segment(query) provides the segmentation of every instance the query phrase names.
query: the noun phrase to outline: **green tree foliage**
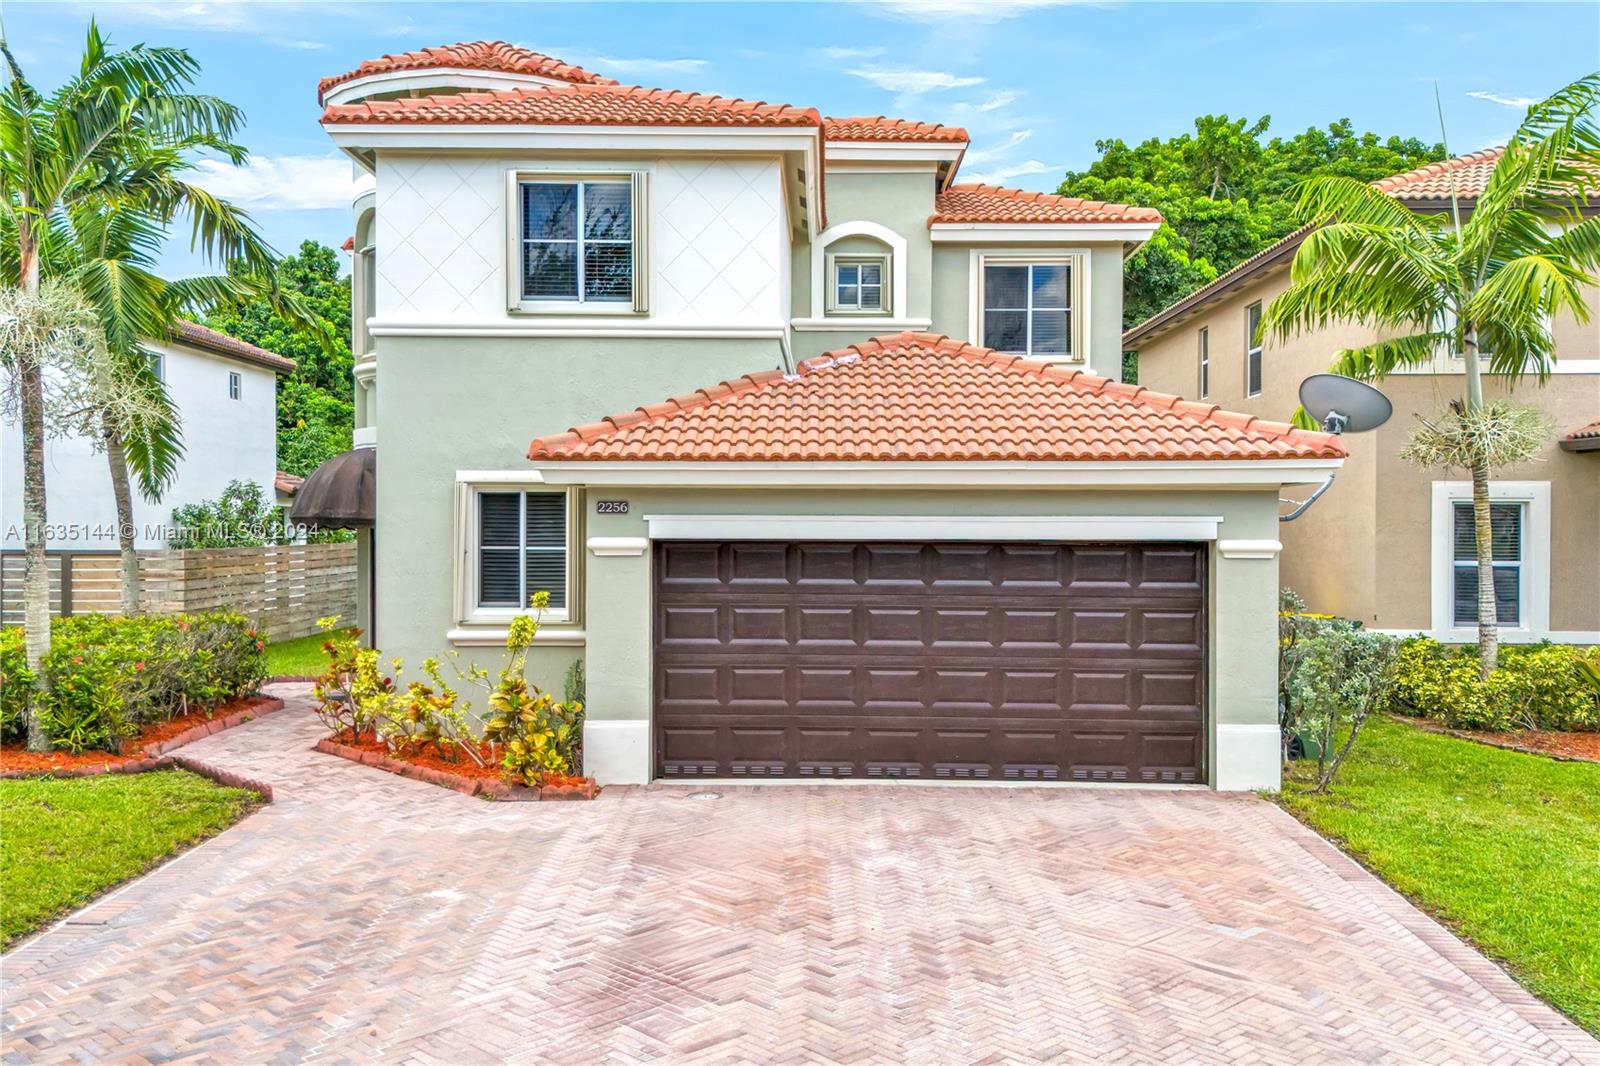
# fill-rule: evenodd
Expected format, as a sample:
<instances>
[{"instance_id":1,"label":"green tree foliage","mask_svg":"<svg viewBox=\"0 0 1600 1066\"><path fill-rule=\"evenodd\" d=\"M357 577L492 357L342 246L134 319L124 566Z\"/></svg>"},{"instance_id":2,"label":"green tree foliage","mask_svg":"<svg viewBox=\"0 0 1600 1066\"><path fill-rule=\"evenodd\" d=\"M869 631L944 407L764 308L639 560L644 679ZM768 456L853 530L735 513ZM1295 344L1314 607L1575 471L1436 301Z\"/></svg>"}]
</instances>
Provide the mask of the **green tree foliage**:
<instances>
[{"instance_id":1,"label":"green tree foliage","mask_svg":"<svg viewBox=\"0 0 1600 1066\"><path fill-rule=\"evenodd\" d=\"M1153 207L1161 211L1167 223L1128 263L1125 286L1124 324L1133 326L1293 231L1299 224L1292 188L1312 176L1337 175L1370 182L1444 158L1444 146L1418 140L1356 132L1347 118L1290 137L1265 139L1271 118L1251 120L1207 115L1195 120L1195 132L1166 139L1152 138L1132 147L1119 139L1097 141L1100 158L1084 172L1069 172L1058 190L1060 194Z\"/></svg>"},{"instance_id":2,"label":"green tree foliage","mask_svg":"<svg viewBox=\"0 0 1600 1066\"><path fill-rule=\"evenodd\" d=\"M303 240L298 253L281 260L276 272L279 285L297 294L337 338L332 350L325 349L316 333L284 317L266 300L248 301L217 309L203 320L207 326L297 361L297 373L278 382L278 466L287 472L304 476L329 457L352 447L353 410L351 368L351 290L349 277L341 277L338 252L313 240Z\"/></svg>"}]
</instances>

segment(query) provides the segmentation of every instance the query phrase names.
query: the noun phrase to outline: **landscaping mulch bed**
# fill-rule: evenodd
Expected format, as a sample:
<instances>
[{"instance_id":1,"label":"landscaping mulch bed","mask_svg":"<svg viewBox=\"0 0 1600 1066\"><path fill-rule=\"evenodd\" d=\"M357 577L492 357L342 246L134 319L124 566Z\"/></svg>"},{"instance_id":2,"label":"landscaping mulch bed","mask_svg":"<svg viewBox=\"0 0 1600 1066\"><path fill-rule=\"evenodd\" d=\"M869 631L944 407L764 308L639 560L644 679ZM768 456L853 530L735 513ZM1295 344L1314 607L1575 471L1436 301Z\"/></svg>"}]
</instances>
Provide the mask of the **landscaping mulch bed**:
<instances>
[{"instance_id":1,"label":"landscaping mulch bed","mask_svg":"<svg viewBox=\"0 0 1600 1066\"><path fill-rule=\"evenodd\" d=\"M1568 732L1533 730L1520 730L1496 733L1453 729L1432 722L1411 718L1400 718L1420 729L1528 754L1539 755L1563 761L1583 761L1600 762L1600 732Z\"/></svg>"},{"instance_id":2,"label":"landscaping mulch bed","mask_svg":"<svg viewBox=\"0 0 1600 1066\"><path fill-rule=\"evenodd\" d=\"M417 746L400 755L391 754L383 744L369 736L354 737L348 729L317 742L314 750L343 758L410 778L486 799L506 801L574 800L595 799L601 790L592 778L564 777L537 788L509 784L501 779L498 762L486 755L484 764L443 752L431 744Z\"/></svg>"},{"instance_id":3,"label":"landscaping mulch bed","mask_svg":"<svg viewBox=\"0 0 1600 1066\"><path fill-rule=\"evenodd\" d=\"M198 711L147 727L118 754L96 751L75 754L63 751L40 753L28 752L23 744L0 746L0 778L39 776L73 777L115 772L134 773L156 768L155 764L170 753L191 742L282 709L284 702L274 697L258 695L229 703L209 711Z\"/></svg>"}]
</instances>

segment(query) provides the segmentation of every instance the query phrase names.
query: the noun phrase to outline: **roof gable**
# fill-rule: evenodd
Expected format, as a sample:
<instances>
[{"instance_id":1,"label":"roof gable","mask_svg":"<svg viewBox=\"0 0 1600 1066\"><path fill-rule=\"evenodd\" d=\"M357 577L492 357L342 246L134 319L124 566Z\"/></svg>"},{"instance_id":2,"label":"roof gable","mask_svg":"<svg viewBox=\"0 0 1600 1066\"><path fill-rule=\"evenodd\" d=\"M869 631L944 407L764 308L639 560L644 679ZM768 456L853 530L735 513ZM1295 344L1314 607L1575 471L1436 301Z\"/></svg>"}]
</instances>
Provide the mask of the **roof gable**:
<instances>
[{"instance_id":1,"label":"roof gable","mask_svg":"<svg viewBox=\"0 0 1600 1066\"><path fill-rule=\"evenodd\" d=\"M440 69L459 69L528 75L573 83L596 84L617 84L614 80L543 54L501 41L475 41L427 48L405 53L389 54L362 62L355 70L322 79L318 85L319 103L330 89L356 79L381 74Z\"/></svg>"},{"instance_id":2,"label":"roof gable","mask_svg":"<svg viewBox=\"0 0 1600 1066\"><path fill-rule=\"evenodd\" d=\"M1345 451L1335 436L1307 431L1035 361L1029 361L932 334L906 333L868 341L803 363L794 375L764 371L531 442L528 458L538 461L889 461L1109 461L1305 459L1343 458Z\"/></svg>"},{"instance_id":3,"label":"roof gable","mask_svg":"<svg viewBox=\"0 0 1600 1066\"><path fill-rule=\"evenodd\" d=\"M266 368L280 374L293 373L297 366L295 361L221 332L185 319L178 319L173 325L171 341L177 343Z\"/></svg>"},{"instance_id":4,"label":"roof gable","mask_svg":"<svg viewBox=\"0 0 1600 1066\"><path fill-rule=\"evenodd\" d=\"M813 109L695 93L614 85L557 86L449 94L389 100L373 100L327 106L321 122L326 125L371 124L495 124L718 127L821 127L821 116Z\"/></svg>"}]
</instances>

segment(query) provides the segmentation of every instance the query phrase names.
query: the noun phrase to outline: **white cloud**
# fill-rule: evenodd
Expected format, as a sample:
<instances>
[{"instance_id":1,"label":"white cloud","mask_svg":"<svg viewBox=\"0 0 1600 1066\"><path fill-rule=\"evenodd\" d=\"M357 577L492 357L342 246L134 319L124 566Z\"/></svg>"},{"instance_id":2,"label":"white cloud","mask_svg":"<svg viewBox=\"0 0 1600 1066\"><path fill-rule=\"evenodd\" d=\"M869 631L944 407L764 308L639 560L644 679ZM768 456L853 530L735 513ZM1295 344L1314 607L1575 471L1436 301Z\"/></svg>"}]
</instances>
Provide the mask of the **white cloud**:
<instances>
[{"instance_id":1,"label":"white cloud","mask_svg":"<svg viewBox=\"0 0 1600 1066\"><path fill-rule=\"evenodd\" d=\"M1021 94L1016 91L1007 90L995 93L984 101L972 106L977 112L991 112L1006 106L1018 99Z\"/></svg>"},{"instance_id":2,"label":"white cloud","mask_svg":"<svg viewBox=\"0 0 1600 1066\"><path fill-rule=\"evenodd\" d=\"M863 67L848 71L853 75L864 79L880 88L890 91L909 94L918 94L979 85L985 80L980 77L960 76L946 72L922 70L903 70Z\"/></svg>"},{"instance_id":3,"label":"white cloud","mask_svg":"<svg viewBox=\"0 0 1600 1066\"><path fill-rule=\"evenodd\" d=\"M1012 131L1006 140L992 147L979 150L970 150L966 152L963 159L964 165L972 165L995 161L1003 158L1032 137L1034 131L1030 129Z\"/></svg>"},{"instance_id":4,"label":"white cloud","mask_svg":"<svg viewBox=\"0 0 1600 1066\"><path fill-rule=\"evenodd\" d=\"M271 31L301 24L290 17L292 12L305 10L308 4L289 2L262 5L229 0L218 2L191 0L191 2L129 2L116 4L117 16L160 25L180 26L187 29L227 33L248 33L271 45L294 50L321 50L327 47L326 42L298 37L279 36ZM330 9L324 9L318 14L325 14Z\"/></svg>"},{"instance_id":5,"label":"white cloud","mask_svg":"<svg viewBox=\"0 0 1600 1066\"><path fill-rule=\"evenodd\" d=\"M826 58L836 60L870 58L884 54L886 49L882 47L841 47L831 46L821 49L821 54Z\"/></svg>"},{"instance_id":6,"label":"white cloud","mask_svg":"<svg viewBox=\"0 0 1600 1066\"><path fill-rule=\"evenodd\" d=\"M245 167L235 167L222 160L206 159L197 162L195 184L246 209L269 210L296 210L338 208L348 209L353 195L354 182L349 161L339 156L286 155L277 157L253 156Z\"/></svg>"},{"instance_id":7,"label":"white cloud","mask_svg":"<svg viewBox=\"0 0 1600 1066\"><path fill-rule=\"evenodd\" d=\"M602 73L614 72L628 74L695 74L701 72L708 64L708 60L693 58L667 59L633 58L623 58L607 56L582 57L582 64Z\"/></svg>"},{"instance_id":8,"label":"white cloud","mask_svg":"<svg viewBox=\"0 0 1600 1066\"><path fill-rule=\"evenodd\" d=\"M996 184L1020 177L1053 171L1064 170L1064 166L1056 165L1049 165L1037 160L1029 160L1023 162L980 173L962 173L960 179L964 182Z\"/></svg>"},{"instance_id":9,"label":"white cloud","mask_svg":"<svg viewBox=\"0 0 1600 1066\"><path fill-rule=\"evenodd\" d=\"M1075 0L882 0L871 6L873 10L894 17L917 21L937 21L962 20L994 23L1036 10L1064 5Z\"/></svg>"},{"instance_id":10,"label":"white cloud","mask_svg":"<svg viewBox=\"0 0 1600 1066\"><path fill-rule=\"evenodd\" d=\"M1527 108L1538 102L1535 98L1525 97L1510 97L1483 91L1473 91L1465 94L1469 97L1508 107L1523 109Z\"/></svg>"}]
</instances>

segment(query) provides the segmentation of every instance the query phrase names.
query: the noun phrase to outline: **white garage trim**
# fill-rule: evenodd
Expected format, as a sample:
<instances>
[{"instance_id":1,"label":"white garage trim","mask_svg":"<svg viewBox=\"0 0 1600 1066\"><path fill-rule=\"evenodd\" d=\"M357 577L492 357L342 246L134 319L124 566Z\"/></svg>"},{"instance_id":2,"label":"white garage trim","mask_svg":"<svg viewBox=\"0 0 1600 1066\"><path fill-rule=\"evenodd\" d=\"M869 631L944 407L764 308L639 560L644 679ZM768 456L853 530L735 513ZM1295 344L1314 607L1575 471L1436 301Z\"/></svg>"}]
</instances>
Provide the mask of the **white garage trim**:
<instances>
[{"instance_id":1,"label":"white garage trim","mask_svg":"<svg viewBox=\"0 0 1600 1066\"><path fill-rule=\"evenodd\" d=\"M1216 516L1019 516L1015 517L895 515L712 515L670 514L645 516L651 540L795 540L1038 541L1214 541L1223 518Z\"/></svg>"},{"instance_id":2,"label":"white garage trim","mask_svg":"<svg viewBox=\"0 0 1600 1066\"><path fill-rule=\"evenodd\" d=\"M1216 749L1212 757L1213 787L1219 791L1279 790L1281 782L1282 744L1280 729L1276 723L1248 724L1219 723L1216 727Z\"/></svg>"}]
</instances>

